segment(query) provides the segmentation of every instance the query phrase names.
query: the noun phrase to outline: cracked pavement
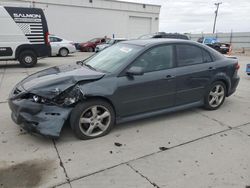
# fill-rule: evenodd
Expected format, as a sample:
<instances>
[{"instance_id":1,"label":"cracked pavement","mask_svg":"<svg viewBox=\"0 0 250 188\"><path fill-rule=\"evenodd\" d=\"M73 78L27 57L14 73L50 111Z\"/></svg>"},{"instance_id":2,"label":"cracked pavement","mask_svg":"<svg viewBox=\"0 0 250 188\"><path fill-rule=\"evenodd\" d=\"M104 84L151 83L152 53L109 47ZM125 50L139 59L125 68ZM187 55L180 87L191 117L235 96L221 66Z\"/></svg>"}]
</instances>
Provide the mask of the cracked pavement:
<instances>
[{"instance_id":1,"label":"cracked pavement","mask_svg":"<svg viewBox=\"0 0 250 188\"><path fill-rule=\"evenodd\" d=\"M28 75L47 67L73 62L88 57L90 53L77 53L66 58L54 57L39 60L38 65L32 69L21 68L16 62L0 62L0 187L46 187L75 188L79 187L90 188L108 187L113 188L126 188L130 187L145 188L163 188L168 187L181 188L186 187L217 188L244 188L250 185L250 153L249 149L250 141L250 77L245 74L245 65L250 62L250 57L244 56L238 56L241 67L239 71L241 79L237 92L226 100L223 106L215 111L207 111L200 108L196 108L123 124L117 125L109 135L92 140L83 141L76 139L69 126L64 126L60 139L54 140L28 134L13 123L10 117L10 112L7 102L8 94L15 84Z\"/></svg>"}]
</instances>

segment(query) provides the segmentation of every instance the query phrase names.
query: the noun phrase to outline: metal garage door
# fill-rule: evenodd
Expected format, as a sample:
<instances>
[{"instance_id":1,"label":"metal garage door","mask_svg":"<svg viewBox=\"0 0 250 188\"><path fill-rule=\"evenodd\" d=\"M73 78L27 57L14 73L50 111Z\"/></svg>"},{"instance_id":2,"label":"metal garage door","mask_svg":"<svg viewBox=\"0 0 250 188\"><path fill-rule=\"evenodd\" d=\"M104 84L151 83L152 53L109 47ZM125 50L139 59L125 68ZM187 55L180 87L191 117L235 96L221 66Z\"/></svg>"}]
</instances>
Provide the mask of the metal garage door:
<instances>
[{"instance_id":1,"label":"metal garage door","mask_svg":"<svg viewBox=\"0 0 250 188\"><path fill-rule=\"evenodd\" d=\"M142 35L151 33L151 18L147 17L140 17L130 16L129 19L129 35L128 35L130 39L135 38L137 38Z\"/></svg>"}]
</instances>

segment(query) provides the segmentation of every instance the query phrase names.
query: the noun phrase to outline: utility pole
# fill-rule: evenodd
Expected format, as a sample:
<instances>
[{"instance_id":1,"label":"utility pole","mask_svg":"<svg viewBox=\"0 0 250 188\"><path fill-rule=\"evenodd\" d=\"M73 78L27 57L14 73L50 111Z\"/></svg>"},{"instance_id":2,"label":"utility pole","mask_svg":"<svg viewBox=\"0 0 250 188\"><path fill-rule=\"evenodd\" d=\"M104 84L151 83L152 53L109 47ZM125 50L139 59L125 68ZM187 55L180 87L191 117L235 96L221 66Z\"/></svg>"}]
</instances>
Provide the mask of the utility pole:
<instances>
[{"instance_id":1,"label":"utility pole","mask_svg":"<svg viewBox=\"0 0 250 188\"><path fill-rule=\"evenodd\" d=\"M222 5L222 2L218 3L213 4L216 6L215 16L214 20L213 33L214 35L216 23L218 12L218 10L221 3Z\"/></svg>"}]
</instances>

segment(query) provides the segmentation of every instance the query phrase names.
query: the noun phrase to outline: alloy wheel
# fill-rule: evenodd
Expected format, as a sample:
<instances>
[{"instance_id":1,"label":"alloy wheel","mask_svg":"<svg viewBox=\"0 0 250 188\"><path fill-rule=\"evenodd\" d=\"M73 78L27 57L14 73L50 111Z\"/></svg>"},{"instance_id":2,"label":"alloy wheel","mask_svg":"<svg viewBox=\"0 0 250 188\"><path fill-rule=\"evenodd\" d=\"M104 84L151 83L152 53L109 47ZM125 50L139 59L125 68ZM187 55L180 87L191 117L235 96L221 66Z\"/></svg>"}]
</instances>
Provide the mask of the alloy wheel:
<instances>
[{"instance_id":1,"label":"alloy wheel","mask_svg":"<svg viewBox=\"0 0 250 188\"><path fill-rule=\"evenodd\" d=\"M209 94L208 98L209 96L208 102L209 100L209 105L214 108L218 107L223 101L225 96L225 90L223 86L219 84L215 85L209 93Z\"/></svg>"},{"instance_id":2,"label":"alloy wheel","mask_svg":"<svg viewBox=\"0 0 250 188\"><path fill-rule=\"evenodd\" d=\"M81 114L79 121L79 127L82 133L87 136L94 137L95 137L101 134L107 130L111 122L111 114L107 108L103 106L99 105L95 105L88 108Z\"/></svg>"}]
</instances>

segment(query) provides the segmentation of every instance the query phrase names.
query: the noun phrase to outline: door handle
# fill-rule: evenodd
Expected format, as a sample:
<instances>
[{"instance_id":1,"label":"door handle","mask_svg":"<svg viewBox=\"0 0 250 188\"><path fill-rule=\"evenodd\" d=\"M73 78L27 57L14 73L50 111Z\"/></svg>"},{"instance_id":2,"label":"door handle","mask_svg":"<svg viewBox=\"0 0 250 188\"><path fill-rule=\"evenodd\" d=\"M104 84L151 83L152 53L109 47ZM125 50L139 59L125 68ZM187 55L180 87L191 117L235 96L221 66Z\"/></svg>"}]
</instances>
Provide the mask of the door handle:
<instances>
[{"instance_id":1,"label":"door handle","mask_svg":"<svg viewBox=\"0 0 250 188\"><path fill-rule=\"evenodd\" d=\"M167 76L163 79L168 80L175 78L175 76L171 75L165 75Z\"/></svg>"},{"instance_id":2,"label":"door handle","mask_svg":"<svg viewBox=\"0 0 250 188\"><path fill-rule=\"evenodd\" d=\"M215 70L215 67L209 67L208 70L211 71Z\"/></svg>"}]
</instances>

